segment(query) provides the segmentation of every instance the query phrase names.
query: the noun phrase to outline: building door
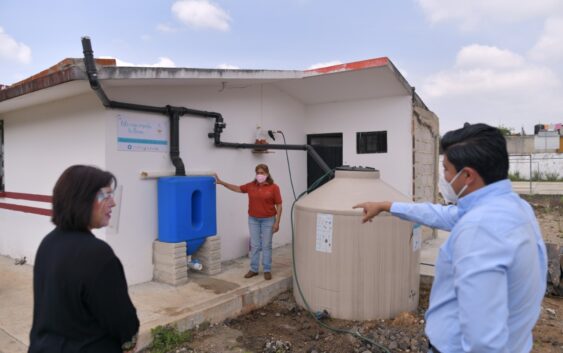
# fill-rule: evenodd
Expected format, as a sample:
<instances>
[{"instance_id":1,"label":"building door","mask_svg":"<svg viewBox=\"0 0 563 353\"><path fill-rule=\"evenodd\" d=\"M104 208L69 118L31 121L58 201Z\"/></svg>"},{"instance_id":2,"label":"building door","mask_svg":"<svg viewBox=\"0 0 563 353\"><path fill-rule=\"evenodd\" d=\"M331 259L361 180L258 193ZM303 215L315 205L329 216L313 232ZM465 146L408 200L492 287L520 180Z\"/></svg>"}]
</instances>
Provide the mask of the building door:
<instances>
[{"instance_id":1,"label":"building door","mask_svg":"<svg viewBox=\"0 0 563 353\"><path fill-rule=\"evenodd\" d=\"M311 145L319 155L331 169L342 166L343 160L343 133L329 133L327 134L313 134L307 135L307 144ZM312 158L308 154L307 159L307 185L309 187L319 178L325 173ZM328 179L321 183L320 185L324 184Z\"/></svg>"}]
</instances>

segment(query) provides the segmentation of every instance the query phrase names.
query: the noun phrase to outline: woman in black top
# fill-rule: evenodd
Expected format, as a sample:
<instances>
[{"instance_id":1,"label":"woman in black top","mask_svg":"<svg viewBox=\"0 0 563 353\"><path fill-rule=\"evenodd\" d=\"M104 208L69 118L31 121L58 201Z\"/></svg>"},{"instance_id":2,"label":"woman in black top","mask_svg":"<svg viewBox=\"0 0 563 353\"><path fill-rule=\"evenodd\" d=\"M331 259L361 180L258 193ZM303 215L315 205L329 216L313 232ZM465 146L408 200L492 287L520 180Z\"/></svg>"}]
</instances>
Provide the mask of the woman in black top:
<instances>
[{"instance_id":1,"label":"woman in black top","mask_svg":"<svg viewBox=\"0 0 563 353\"><path fill-rule=\"evenodd\" d=\"M53 210L52 221L57 227L42 240L36 255L34 270L34 304L33 323L30 335L29 353L69 353L73 352L96 353L120 353L124 351L133 351L139 326L136 310L129 297L127 285L122 265L108 244L92 235L91 229L104 227L108 225L115 202L112 195L117 179L110 173L91 166L74 165L65 170L58 180L53 191Z\"/></svg>"}]
</instances>

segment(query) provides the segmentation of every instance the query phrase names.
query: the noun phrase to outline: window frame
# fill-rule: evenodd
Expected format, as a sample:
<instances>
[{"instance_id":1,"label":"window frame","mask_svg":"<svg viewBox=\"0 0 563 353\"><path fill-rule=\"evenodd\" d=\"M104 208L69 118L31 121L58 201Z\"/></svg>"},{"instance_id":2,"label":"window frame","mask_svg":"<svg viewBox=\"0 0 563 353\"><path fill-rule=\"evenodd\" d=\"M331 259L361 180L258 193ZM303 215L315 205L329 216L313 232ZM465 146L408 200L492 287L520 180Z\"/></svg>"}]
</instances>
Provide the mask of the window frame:
<instances>
[{"instance_id":1,"label":"window frame","mask_svg":"<svg viewBox=\"0 0 563 353\"><path fill-rule=\"evenodd\" d=\"M372 131L356 132L356 154L371 154L388 153L389 151L388 147L387 130L382 130L378 131ZM369 141L370 137L375 140L370 143ZM374 146L374 149L370 149L369 146Z\"/></svg>"}]
</instances>

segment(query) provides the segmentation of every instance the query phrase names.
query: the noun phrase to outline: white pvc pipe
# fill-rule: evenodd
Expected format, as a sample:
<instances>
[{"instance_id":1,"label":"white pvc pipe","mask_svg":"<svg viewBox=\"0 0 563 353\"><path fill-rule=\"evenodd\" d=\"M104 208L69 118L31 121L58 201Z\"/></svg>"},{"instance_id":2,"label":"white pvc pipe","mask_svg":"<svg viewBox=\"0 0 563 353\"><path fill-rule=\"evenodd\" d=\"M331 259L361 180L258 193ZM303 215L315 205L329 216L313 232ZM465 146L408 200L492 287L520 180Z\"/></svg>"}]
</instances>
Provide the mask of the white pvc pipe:
<instances>
[{"instance_id":1,"label":"white pvc pipe","mask_svg":"<svg viewBox=\"0 0 563 353\"><path fill-rule=\"evenodd\" d=\"M174 176L176 171L172 170L166 170L164 171L141 171L140 174L140 178L144 180L145 179L151 179L163 177ZM188 171L187 174L189 176L212 176L216 173L212 171Z\"/></svg>"}]
</instances>

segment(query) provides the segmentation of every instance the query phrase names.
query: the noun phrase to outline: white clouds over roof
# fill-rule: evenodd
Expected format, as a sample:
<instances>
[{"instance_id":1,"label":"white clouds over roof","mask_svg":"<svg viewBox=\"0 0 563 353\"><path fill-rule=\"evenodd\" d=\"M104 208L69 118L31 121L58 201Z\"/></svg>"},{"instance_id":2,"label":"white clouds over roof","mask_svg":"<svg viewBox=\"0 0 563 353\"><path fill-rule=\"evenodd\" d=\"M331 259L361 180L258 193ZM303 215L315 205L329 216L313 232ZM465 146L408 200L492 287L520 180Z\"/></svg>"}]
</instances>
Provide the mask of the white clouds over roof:
<instances>
[{"instance_id":1,"label":"white clouds over roof","mask_svg":"<svg viewBox=\"0 0 563 353\"><path fill-rule=\"evenodd\" d=\"M177 0L172 6L172 12L181 22L191 27L199 29L211 29L223 31L229 31L231 18L221 7L206 0Z\"/></svg>"},{"instance_id":2,"label":"white clouds over roof","mask_svg":"<svg viewBox=\"0 0 563 353\"><path fill-rule=\"evenodd\" d=\"M528 19L548 16L563 9L563 3L559 0L543 0L525 1L503 0L417 0L431 23L448 22L456 22L460 25L462 29L476 29L481 24L485 22L504 23L511 22L515 22Z\"/></svg>"},{"instance_id":3,"label":"white clouds over roof","mask_svg":"<svg viewBox=\"0 0 563 353\"><path fill-rule=\"evenodd\" d=\"M425 80L421 90L424 97L437 106L445 113L441 125L446 131L460 126L464 121L473 122L484 122L494 125L504 122L505 125L518 129L522 126L529 128L532 123L549 119L556 118L560 111L559 103L563 98L563 83L555 72L547 66L540 66L511 51L490 46L471 45L462 48L457 55L456 65L450 69L441 71L430 76Z\"/></svg>"},{"instance_id":4,"label":"white clouds over roof","mask_svg":"<svg viewBox=\"0 0 563 353\"><path fill-rule=\"evenodd\" d=\"M312 65L307 68L310 70L312 70L320 68L333 66L342 64L342 61L338 60L332 60L334 61L323 62L317 63Z\"/></svg>"},{"instance_id":5,"label":"white clouds over roof","mask_svg":"<svg viewBox=\"0 0 563 353\"><path fill-rule=\"evenodd\" d=\"M548 18L545 23L543 33L534 47L530 50L529 54L532 59L544 61L548 61L563 60L563 16Z\"/></svg>"},{"instance_id":6,"label":"white clouds over roof","mask_svg":"<svg viewBox=\"0 0 563 353\"><path fill-rule=\"evenodd\" d=\"M101 56L100 58L108 58L115 59L116 61L116 65L118 66L133 67L176 67L176 65L170 58L166 57L159 57L157 62L153 64L136 64L124 61L118 58L109 57L105 56Z\"/></svg>"},{"instance_id":7,"label":"white clouds over roof","mask_svg":"<svg viewBox=\"0 0 563 353\"><path fill-rule=\"evenodd\" d=\"M5 59L18 62L27 64L31 62L31 51L30 47L22 43L17 42L13 37L6 33L2 27L0 27L0 59Z\"/></svg>"},{"instance_id":8,"label":"white clouds over roof","mask_svg":"<svg viewBox=\"0 0 563 353\"><path fill-rule=\"evenodd\" d=\"M222 64L218 65L218 69L233 70L237 70L241 68L239 66L223 63L225 64Z\"/></svg>"},{"instance_id":9,"label":"white clouds over roof","mask_svg":"<svg viewBox=\"0 0 563 353\"><path fill-rule=\"evenodd\" d=\"M165 33L172 33L177 32L177 29L167 24L159 24L155 27L158 32Z\"/></svg>"},{"instance_id":10,"label":"white clouds over roof","mask_svg":"<svg viewBox=\"0 0 563 353\"><path fill-rule=\"evenodd\" d=\"M524 58L521 56L508 50L504 50L493 46L489 46L474 44L473 45L465 46L458 52L456 60L456 66L462 68L470 68L474 67L479 68L488 68L492 67L501 68L508 68L521 67L524 63Z\"/></svg>"}]
</instances>

